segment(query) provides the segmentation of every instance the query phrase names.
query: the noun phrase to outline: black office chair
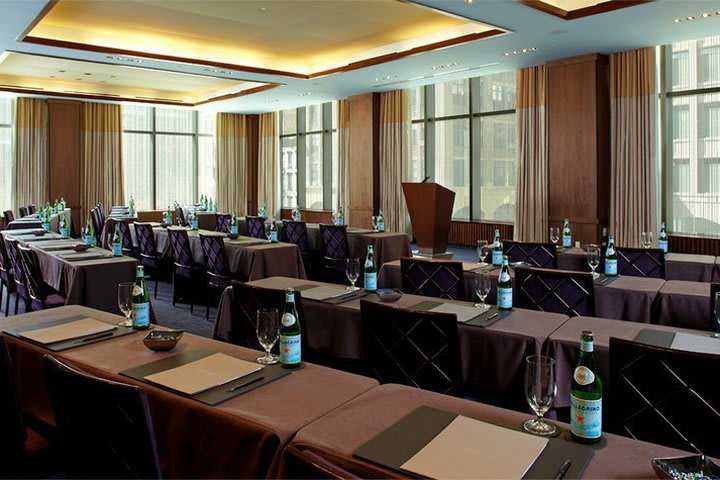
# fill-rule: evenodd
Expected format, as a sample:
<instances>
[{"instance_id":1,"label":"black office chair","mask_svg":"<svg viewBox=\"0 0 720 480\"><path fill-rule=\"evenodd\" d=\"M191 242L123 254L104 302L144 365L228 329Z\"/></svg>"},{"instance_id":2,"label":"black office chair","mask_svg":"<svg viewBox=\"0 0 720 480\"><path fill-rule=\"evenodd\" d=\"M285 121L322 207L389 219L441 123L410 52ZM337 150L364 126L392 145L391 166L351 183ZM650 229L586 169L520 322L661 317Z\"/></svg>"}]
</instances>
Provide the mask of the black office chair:
<instances>
[{"instance_id":1,"label":"black office chair","mask_svg":"<svg viewBox=\"0 0 720 480\"><path fill-rule=\"evenodd\" d=\"M19 208L19 214L20 218L26 217L28 214L28 212L27 207L23 206L22 206L20 207Z\"/></svg>"}]
</instances>

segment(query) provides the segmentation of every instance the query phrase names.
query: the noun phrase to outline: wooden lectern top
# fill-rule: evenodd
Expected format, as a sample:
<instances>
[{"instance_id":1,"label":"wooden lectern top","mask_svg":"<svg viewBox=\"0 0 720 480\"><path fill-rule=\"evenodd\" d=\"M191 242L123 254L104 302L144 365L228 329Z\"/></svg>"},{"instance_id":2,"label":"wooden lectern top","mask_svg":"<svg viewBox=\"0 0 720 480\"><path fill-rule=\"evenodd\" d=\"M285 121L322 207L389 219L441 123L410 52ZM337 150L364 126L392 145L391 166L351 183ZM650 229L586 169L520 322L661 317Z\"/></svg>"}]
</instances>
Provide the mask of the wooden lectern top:
<instances>
[{"instance_id":1,"label":"wooden lectern top","mask_svg":"<svg viewBox=\"0 0 720 480\"><path fill-rule=\"evenodd\" d=\"M450 225L455 195L453 191L436 183L401 183L413 227L413 232L420 252L427 254L438 254L446 252Z\"/></svg>"}]
</instances>

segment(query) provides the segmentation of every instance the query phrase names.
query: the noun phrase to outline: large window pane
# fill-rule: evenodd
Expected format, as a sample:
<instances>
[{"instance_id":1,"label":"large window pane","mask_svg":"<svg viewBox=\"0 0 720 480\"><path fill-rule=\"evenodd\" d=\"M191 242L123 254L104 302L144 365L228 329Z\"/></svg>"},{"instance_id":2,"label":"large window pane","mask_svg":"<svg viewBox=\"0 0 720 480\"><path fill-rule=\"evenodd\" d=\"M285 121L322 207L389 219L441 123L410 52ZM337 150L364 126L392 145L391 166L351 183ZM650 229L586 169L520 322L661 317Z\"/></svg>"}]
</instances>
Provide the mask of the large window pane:
<instances>
[{"instance_id":1,"label":"large window pane","mask_svg":"<svg viewBox=\"0 0 720 480\"><path fill-rule=\"evenodd\" d=\"M281 162L281 206L289 208L297 206L297 137L291 137L281 138L280 146Z\"/></svg>"},{"instance_id":2,"label":"large window pane","mask_svg":"<svg viewBox=\"0 0 720 480\"><path fill-rule=\"evenodd\" d=\"M408 165L408 170L406 176L408 182L418 182L423 180L425 176L425 123L411 123L410 142Z\"/></svg>"},{"instance_id":3,"label":"large window pane","mask_svg":"<svg viewBox=\"0 0 720 480\"><path fill-rule=\"evenodd\" d=\"M216 136L216 122L217 114L214 112L209 112L200 111L198 114L198 134L203 135L209 135Z\"/></svg>"},{"instance_id":4,"label":"large window pane","mask_svg":"<svg viewBox=\"0 0 720 480\"><path fill-rule=\"evenodd\" d=\"M410 119L413 120L424 119L425 115L425 104L424 89L423 85L418 87L411 88L409 89L410 95Z\"/></svg>"},{"instance_id":5,"label":"large window pane","mask_svg":"<svg viewBox=\"0 0 720 480\"><path fill-rule=\"evenodd\" d=\"M156 108L155 112L156 128L156 132L171 133L194 133L195 129L194 122L195 112L191 110L179 109Z\"/></svg>"},{"instance_id":6,"label":"large window pane","mask_svg":"<svg viewBox=\"0 0 720 480\"><path fill-rule=\"evenodd\" d=\"M156 203L161 209L177 200L182 205L192 204L196 198L194 184L193 152L194 148L192 136L170 135L157 134L156 139Z\"/></svg>"},{"instance_id":7,"label":"large window pane","mask_svg":"<svg viewBox=\"0 0 720 480\"><path fill-rule=\"evenodd\" d=\"M511 110L515 108L516 76L515 72L505 72L479 77L478 81L480 92L473 91L473 97L477 100L479 104L475 109L480 112L487 112L507 110Z\"/></svg>"},{"instance_id":8,"label":"large window pane","mask_svg":"<svg viewBox=\"0 0 720 480\"><path fill-rule=\"evenodd\" d=\"M13 163L13 143L12 120L12 98L0 97L0 212L11 208L12 197Z\"/></svg>"},{"instance_id":9,"label":"large window pane","mask_svg":"<svg viewBox=\"0 0 720 480\"><path fill-rule=\"evenodd\" d=\"M456 193L452 217L458 219L469 219L470 198L469 157L469 119L463 119L438 121L435 125L435 181L452 190Z\"/></svg>"},{"instance_id":10,"label":"large window pane","mask_svg":"<svg viewBox=\"0 0 720 480\"><path fill-rule=\"evenodd\" d=\"M306 136L306 170L305 203L304 207L312 209L323 209L323 138L322 134L312 134Z\"/></svg>"},{"instance_id":11,"label":"large window pane","mask_svg":"<svg viewBox=\"0 0 720 480\"><path fill-rule=\"evenodd\" d=\"M437 84L435 86L435 113L436 117L459 115L467 114L469 111L469 79L455 80Z\"/></svg>"},{"instance_id":12,"label":"large window pane","mask_svg":"<svg viewBox=\"0 0 720 480\"><path fill-rule=\"evenodd\" d=\"M138 210L149 210L155 207L153 199L153 148L152 135L148 133L127 133L123 133L123 144L124 182L126 197L133 196ZM163 208L166 206L161 204L158 208Z\"/></svg>"},{"instance_id":13,"label":"large window pane","mask_svg":"<svg viewBox=\"0 0 720 480\"><path fill-rule=\"evenodd\" d=\"M216 200L216 169L217 165L216 160L216 144L214 136L198 136L198 190L199 194L204 195Z\"/></svg>"},{"instance_id":14,"label":"large window pane","mask_svg":"<svg viewBox=\"0 0 720 480\"><path fill-rule=\"evenodd\" d=\"M280 112L281 135L288 135L297 133L297 110L295 109L283 110L285 111Z\"/></svg>"},{"instance_id":15,"label":"large window pane","mask_svg":"<svg viewBox=\"0 0 720 480\"><path fill-rule=\"evenodd\" d=\"M516 159L516 125L515 114L479 117L473 122L479 122L480 138L480 171L474 174L480 176L480 211L474 210L474 216L484 221L507 222L513 222L515 209Z\"/></svg>"},{"instance_id":16,"label":"large window pane","mask_svg":"<svg viewBox=\"0 0 720 480\"><path fill-rule=\"evenodd\" d=\"M123 126L123 130L144 131L151 131L153 122L153 109L154 108L140 105L128 104L124 104L122 108Z\"/></svg>"},{"instance_id":17,"label":"large window pane","mask_svg":"<svg viewBox=\"0 0 720 480\"><path fill-rule=\"evenodd\" d=\"M306 107L306 128L305 126L307 132L319 131L323 129L323 125L322 104L317 104Z\"/></svg>"}]
</instances>

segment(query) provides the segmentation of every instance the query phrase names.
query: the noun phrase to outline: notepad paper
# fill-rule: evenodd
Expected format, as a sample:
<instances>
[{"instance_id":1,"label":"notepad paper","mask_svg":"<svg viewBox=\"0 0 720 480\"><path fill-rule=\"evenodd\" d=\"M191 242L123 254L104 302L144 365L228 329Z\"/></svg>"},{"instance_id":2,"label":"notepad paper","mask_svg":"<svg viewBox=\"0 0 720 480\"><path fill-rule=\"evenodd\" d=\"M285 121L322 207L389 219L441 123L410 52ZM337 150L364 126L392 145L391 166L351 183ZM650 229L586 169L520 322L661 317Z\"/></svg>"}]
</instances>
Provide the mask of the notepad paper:
<instances>
[{"instance_id":1,"label":"notepad paper","mask_svg":"<svg viewBox=\"0 0 720 480\"><path fill-rule=\"evenodd\" d=\"M450 303L443 303L429 310L429 311L441 313L452 313L456 314L458 322L465 323L470 320L485 312L487 310L482 310L476 307L466 306Z\"/></svg>"},{"instance_id":2,"label":"notepad paper","mask_svg":"<svg viewBox=\"0 0 720 480\"><path fill-rule=\"evenodd\" d=\"M263 366L220 353L216 353L199 360L174 368L150 375L144 378L149 381L189 395L195 394L235 380L260 370Z\"/></svg>"},{"instance_id":3,"label":"notepad paper","mask_svg":"<svg viewBox=\"0 0 720 480\"><path fill-rule=\"evenodd\" d=\"M401 468L421 476L438 479L521 479L537 459L548 443L547 439L512 430L459 415L449 425L424 447L402 465Z\"/></svg>"},{"instance_id":4,"label":"notepad paper","mask_svg":"<svg viewBox=\"0 0 720 480\"><path fill-rule=\"evenodd\" d=\"M303 299L326 300L331 298L335 298L342 295L352 293L352 291L341 288L321 286L316 287L301 291Z\"/></svg>"},{"instance_id":5,"label":"notepad paper","mask_svg":"<svg viewBox=\"0 0 720 480\"><path fill-rule=\"evenodd\" d=\"M679 333L675 333L674 338L670 347L673 349L701 353L720 355L720 339L712 337L708 335L700 335L677 332Z\"/></svg>"},{"instance_id":6,"label":"notepad paper","mask_svg":"<svg viewBox=\"0 0 720 480\"><path fill-rule=\"evenodd\" d=\"M107 332L118 328L111 324L90 318L84 318L79 320L74 321L55 326L26 331L18 333L19 336L32 340L45 345L84 337L91 335Z\"/></svg>"}]
</instances>

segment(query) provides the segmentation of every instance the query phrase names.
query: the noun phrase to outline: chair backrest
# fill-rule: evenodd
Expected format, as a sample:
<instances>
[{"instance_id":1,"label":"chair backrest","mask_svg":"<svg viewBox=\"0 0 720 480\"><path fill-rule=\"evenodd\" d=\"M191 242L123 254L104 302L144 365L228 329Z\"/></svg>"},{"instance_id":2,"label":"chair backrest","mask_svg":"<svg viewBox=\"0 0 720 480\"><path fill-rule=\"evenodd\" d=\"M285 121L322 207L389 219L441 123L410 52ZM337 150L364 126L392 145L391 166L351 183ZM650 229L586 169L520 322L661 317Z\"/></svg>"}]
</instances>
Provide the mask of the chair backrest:
<instances>
[{"instance_id":1,"label":"chair backrest","mask_svg":"<svg viewBox=\"0 0 720 480\"><path fill-rule=\"evenodd\" d=\"M12 462L24 453L24 443L27 436L21 408L15 386L15 378L12 363L4 338L0 335L0 460L5 466L8 462Z\"/></svg>"},{"instance_id":2,"label":"chair backrest","mask_svg":"<svg viewBox=\"0 0 720 480\"><path fill-rule=\"evenodd\" d=\"M183 208L178 204L176 202L175 207L177 224L180 226L188 226L188 224L185 217Z\"/></svg>"},{"instance_id":3,"label":"chair backrest","mask_svg":"<svg viewBox=\"0 0 720 480\"><path fill-rule=\"evenodd\" d=\"M10 222L14 221L14 214L12 210L7 210L3 212L3 218L4 216L6 227Z\"/></svg>"},{"instance_id":4,"label":"chair backrest","mask_svg":"<svg viewBox=\"0 0 720 480\"><path fill-rule=\"evenodd\" d=\"M256 216L249 216L249 215L245 217L248 235L251 237L256 238L266 239L265 228L265 221L262 217Z\"/></svg>"},{"instance_id":5,"label":"chair backrest","mask_svg":"<svg viewBox=\"0 0 720 480\"><path fill-rule=\"evenodd\" d=\"M712 456L720 456L720 444L717 440L717 432L720 427L720 396L717 389L717 382L711 381L709 375L713 375L720 370L720 355L697 353L663 348L610 337L610 381L612 386L609 424L614 431L639 440Z\"/></svg>"},{"instance_id":6,"label":"chair backrest","mask_svg":"<svg viewBox=\"0 0 720 480\"><path fill-rule=\"evenodd\" d=\"M133 250L133 246L131 234L128 221L108 218L106 222L107 227L106 231L108 236L112 237L114 234L116 224L119 226L119 230L122 237L122 245L123 251L127 252L131 252ZM110 242L108 240L108 247L111 248Z\"/></svg>"},{"instance_id":7,"label":"chair backrest","mask_svg":"<svg viewBox=\"0 0 720 480\"><path fill-rule=\"evenodd\" d=\"M350 256L350 252L347 234L347 225L338 225L320 224L322 251L324 257L330 259L345 259Z\"/></svg>"},{"instance_id":8,"label":"chair backrest","mask_svg":"<svg viewBox=\"0 0 720 480\"><path fill-rule=\"evenodd\" d=\"M101 202L98 202L96 206L96 207L99 217L100 224L102 225L105 223L106 219L104 208Z\"/></svg>"},{"instance_id":9,"label":"chair backrest","mask_svg":"<svg viewBox=\"0 0 720 480\"><path fill-rule=\"evenodd\" d=\"M19 241L15 239L10 239L6 238L5 244L11 270L15 279L16 283L25 286L26 284L26 278L19 253L18 251Z\"/></svg>"},{"instance_id":10,"label":"chair backrest","mask_svg":"<svg viewBox=\"0 0 720 480\"><path fill-rule=\"evenodd\" d=\"M27 216L28 214L28 212L27 207L22 206L20 207L19 208L19 217L22 218Z\"/></svg>"},{"instance_id":11,"label":"chair backrest","mask_svg":"<svg viewBox=\"0 0 720 480\"><path fill-rule=\"evenodd\" d=\"M193 264L193 258L188 235L186 230L169 227L167 230L169 237L174 263L177 266L190 268Z\"/></svg>"},{"instance_id":12,"label":"chair backrest","mask_svg":"<svg viewBox=\"0 0 720 480\"><path fill-rule=\"evenodd\" d=\"M503 242L503 253L507 256L510 263L523 262L533 267L544 268L557 268L557 246L551 243L545 243L523 242L507 240Z\"/></svg>"},{"instance_id":13,"label":"chair backrest","mask_svg":"<svg viewBox=\"0 0 720 480\"><path fill-rule=\"evenodd\" d=\"M0 270L5 271L12 274L12 265L10 264L10 260L8 254L5 243L5 237L0 234Z\"/></svg>"},{"instance_id":14,"label":"chair backrest","mask_svg":"<svg viewBox=\"0 0 720 480\"><path fill-rule=\"evenodd\" d=\"M34 204L30 204L27 206L28 214L30 214L31 215L37 212L37 210Z\"/></svg>"},{"instance_id":15,"label":"chair backrest","mask_svg":"<svg viewBox=\"0 0 720 480\"><path fill-rule=\"evenodd\" d=\"M663 250L655 248L651 249L624 247L617 247L618 273L620 275L665 279L665 255ZM603 260L605 255L603 251Z\"/></svg>"},{"instance_id":16,"label":"chair backrest","mask_svg":"<svg viewBox=\"0 0 720 480\"><path fill-rule=\"evenodd\" d=\"M152 420L145 392L139 387L98 378L62 362L50 356L45 356L46 378L63 449L63 459L67 461L70 478L160 478L161 475Z\"/></svg>"},{"instance_id":17,"label":"chair backrest","mask_svg":"<svg viewBox=\"0 0 720 480\"><path fill-rule=\"evenodd\" d=\"M292 243L298 246L299 250L302 252L306 252L310 250L309 242L306 223L301 221L299 222L295 221L283 220L283 224L279 239L281 242Z\"/></svg>"},{"instance_id":18,"label":"chair backrest","mask_svg":"<svg viewBox=\"0 0 720 480\"><path fill-rule=\"evenodd\" d=\"M156 243L152 227L152 225L148 223L144 223L134 222L135 232L140 252L142 256L152 258L157 257L157 250Z\"/></svg>"},{"instance_id":19,"label":"chair backrest","mask_svg":"<svg viewBox=\"0 0 720 480\"><path fill-rule=\"evenodd\" d=\"M381 478L390 479L411 478L392 471L387 470L353 457L342 456L319 447L296 443L292 443L284 450L281 468L278 474L278 478L289 479L326 479L339 480L346 479L351 480L369 478Z\"/></svg>"},{"instance_id":20,"label":"chair backrest","mask_svg":"<svg viewBox=\"0 0 720 480\"><path fill-rule=\"evenodd\" d=\"M465 299L465 289L462 263L453 261L435 261L411 258L400 258L401 268L402 289L403 293L425 296L461 300Z\"/></svg>"},{"instance_id":21,"label":"chair backrest","mask_svg":"<svg viewBox=\"0 0 720 480\"><path fill-rule=\"evenodd\" d=\"M397 308L361 299L361 315L364 339L364 354L366 362L377 379L382 383L399 383L445 394L462 395L462 378L457 318L455 314L450 314Z\"/></svg>"},{"instance_id":22,"label":"chair backrest","mask_svg":"<svg viewBox=\"0 0 720 480\"><path fill-rule=\"evenodd\" d=\"M96 241L97 245L102 245L104 239L101 239L102 231L104 223L101 220L101 216L98 208L96 207L91 209L90 213L91 219L93 226L94 234Z\"/></svg>"},{"instance_id":23,"label":"chair backrest","mask_svg":"<svg viewBox=\"0 0 720 480\"><path fill-rule=\"evenodd\" d=\"M228 213L216 213L217 223L217 230L224 233L230 233L231 229L232 219L232 215Z\"/></svg>"},{"instance_id":24,"label":"chair backrest","mask_svg":"<svg viewBox=\"0 0 720 480\"><path fill-rule=\"evenodd\" d=\"M564 314L570 316L595 316L595 295L592 275L589 273L548 269L543 269L524 267L516 267L514 288L517 307Z\"/></svg>"},{"instance_id":25,"label":"chair backrest","mask_svg":"<svg viewBox=\"0 0 720 480\"><path fill-rule=\"evenodd\" d=\"M44 301L50 293L48 286L44 281L42 275L37 254L34 250L29 247L17 244L18 255L25 275L26 284L30 297L42 301Z\"/></svg>"},{"instance_id":26,"label":"chair backrest","mask_svg":"<svg viewBox=\"0 0 720 480\"><path fill-rule=\"evenodd\" d=\"M710 318L710 323L716 330L720 331L720 327L716 318L715 311L715 299L717 294L720 293L720 283L711 283L710 300L710 313L709 320Z\"/></svg>"},{"instance_id":27,"label":"chair backrest","mask_svg":"<svg viewBox=\"0 0 720 480\"><path fill-rule=\"evenodd\" d=\"M229 272L227 266L227 262L225 256L224 241L224 237L216 235L206 235L200 234L200 241L204 254L206 267L209 274L223 277L228 276Z\"/></svg>"}]
</instances>

